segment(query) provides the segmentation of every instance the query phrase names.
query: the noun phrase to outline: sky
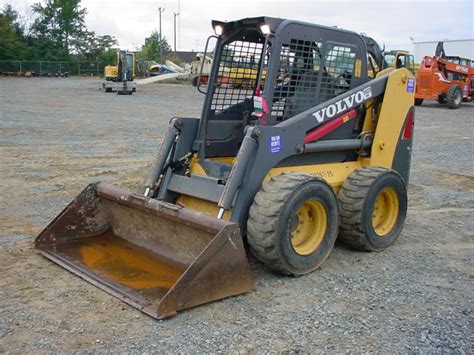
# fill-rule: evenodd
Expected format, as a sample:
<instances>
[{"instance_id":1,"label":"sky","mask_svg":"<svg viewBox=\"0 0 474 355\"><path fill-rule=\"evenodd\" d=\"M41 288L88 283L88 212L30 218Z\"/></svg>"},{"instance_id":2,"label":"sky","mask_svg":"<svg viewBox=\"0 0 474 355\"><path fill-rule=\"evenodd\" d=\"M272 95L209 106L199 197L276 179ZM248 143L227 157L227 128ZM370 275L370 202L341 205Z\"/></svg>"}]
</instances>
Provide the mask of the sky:
<instances>
[{"instance_id":1,"label":"sky","mask_svg":"<svg viewBox=\"0 0 474 355\"><path fill-rule=\"evenodd\" d=\"M99 35L109 34L118 39L121 48L132 50L139 49L148 35L159 27L159 6L165 9L162 15L162 31L173 49L174 45L173 21L175 12L177 15L177 50L202 50L208 36L213 33L211 26L211 20L231 21L246 17L265 16L285 18L331 26L336 26L361 33L366 33L388 49L410 49L411 42L453 39L474 39L474 0L466 1L441 0L399 1L349 1L335 0L331 1L289 0L224 0L218 1L200 0L82 0L81 5L87 9L86 24L89 30L93 30ZM27 13L30 5L41 0L0 0L0 8L9 3L21 13Z\"/></svg>"}]
</instances>

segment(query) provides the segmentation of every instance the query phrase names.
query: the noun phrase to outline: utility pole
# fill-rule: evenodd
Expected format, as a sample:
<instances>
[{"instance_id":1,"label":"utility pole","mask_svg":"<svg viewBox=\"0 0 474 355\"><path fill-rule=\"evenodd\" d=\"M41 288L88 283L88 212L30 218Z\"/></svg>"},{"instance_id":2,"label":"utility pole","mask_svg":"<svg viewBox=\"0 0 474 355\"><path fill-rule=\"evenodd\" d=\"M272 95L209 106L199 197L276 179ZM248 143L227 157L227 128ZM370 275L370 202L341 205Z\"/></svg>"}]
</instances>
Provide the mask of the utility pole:
<instances>
[{"instance_id":1,"label":"utility pole","mask_svg":"<svg viewBox=\"0 0 474 355\"><path fill-rule=\"evenodd\" d=\"M164 60L163 59L162 41L162 19L161 15L165 10L165 8L160 7L158 8L159 14L159 28L160 52L160 61Z\"/></svg>"},{"instance_id":2,"label":"utility pole","mask_svg":"<svg viewBox=\"0 0 474 355\"><path fill-rule=\"evenodd\" d=\"M174 51L176 54L176 40L177 42L176 37L176 17L179 16L179 11L178 13L174 13Z\"/></svg>"},{"instance_id":3,"label":"utility pole","mask_svg":"<svg viewBox=\"0 0 474 355\"><path fill-rule=\"evenodd\" d=\"M182 17L179 17L178 20L178 43L177 47L180 48L181 46L181 22L180 18ZM180 1L181 0L178 0L178 14L181 14Z\"/></svg>"}]
</instances>

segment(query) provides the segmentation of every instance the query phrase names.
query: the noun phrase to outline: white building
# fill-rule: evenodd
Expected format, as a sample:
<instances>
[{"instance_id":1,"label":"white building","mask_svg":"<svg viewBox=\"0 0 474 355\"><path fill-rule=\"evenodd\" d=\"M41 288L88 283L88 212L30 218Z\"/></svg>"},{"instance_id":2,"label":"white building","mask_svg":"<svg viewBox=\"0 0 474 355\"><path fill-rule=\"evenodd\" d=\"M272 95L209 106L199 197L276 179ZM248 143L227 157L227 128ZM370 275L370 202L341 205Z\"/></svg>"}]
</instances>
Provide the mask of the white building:
<instances>
[{"instance_id":1,"label":"white building","mask_svg":"<svg viewBox=\"0 0 474 355\"><path fill-rule=\"evenodd\" d=\"M444 50L447 56L462 56L470 58L474 61L474 38L470 39L450 40L442 40L444 43ZM415 62L420 63L423 57L427 55L434 55L435 51L438 41L429 41L417 42L413 41L413 53L415 58Z\"/></svg>"}]
</instances>

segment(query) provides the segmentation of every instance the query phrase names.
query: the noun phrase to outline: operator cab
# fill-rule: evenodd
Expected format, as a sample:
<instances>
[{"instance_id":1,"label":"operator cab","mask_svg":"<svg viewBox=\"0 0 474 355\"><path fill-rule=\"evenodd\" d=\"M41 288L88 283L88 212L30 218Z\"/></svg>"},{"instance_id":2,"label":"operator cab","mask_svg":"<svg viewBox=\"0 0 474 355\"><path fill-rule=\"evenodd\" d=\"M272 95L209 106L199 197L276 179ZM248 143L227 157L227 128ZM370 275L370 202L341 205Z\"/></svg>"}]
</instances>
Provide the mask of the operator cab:
<instances>
[{"instance_id":1,"label":"operator cab","mask_svg":"<svg viewBox=\"0 0 474 355\"><path fill-rule=\"evenodd\" d=\"M404 67L413 72L414 70L414 56L405 51L400 51L394 50L396 51L391 51L384 54L383 69L392 67L398 69Z\"/></svg>"},{"instance_id":2,"label":"operator cab","mask_svg":"<svg viewBox=\"0 0 474 355\"><path fill-rule=\"evenodd\" d=\"M201 119L198 145L201 158L229 157L236 156L243 138L245 127L249 125L275 125L362 84L367 81L367 62L366 47L360 34L335 28L316 25L296 21L265 17L260 17L231 22L212 21L217 38L213 66ZM266 102L263 108L255 107L256 97ZM254 113L259 110L265 112L257 117Z\"/></svg>"}]
</instances>

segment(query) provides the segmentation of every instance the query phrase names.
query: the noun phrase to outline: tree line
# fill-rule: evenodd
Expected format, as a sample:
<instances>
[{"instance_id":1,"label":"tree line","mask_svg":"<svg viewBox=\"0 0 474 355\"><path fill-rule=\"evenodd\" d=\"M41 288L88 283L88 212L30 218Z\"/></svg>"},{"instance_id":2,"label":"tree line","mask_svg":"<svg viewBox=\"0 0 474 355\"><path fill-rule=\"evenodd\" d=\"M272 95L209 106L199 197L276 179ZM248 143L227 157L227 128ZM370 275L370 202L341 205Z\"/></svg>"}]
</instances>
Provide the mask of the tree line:
<instances>
[{"instance_id":1,"label":"tree line","mask_svg":"<svg viewBox=\"0 0 474 355\"><path fill-rule=\"evenodd\" d=\"M107 63L114 63L118 40L112 35L99 35L88 29L85 23L85 17L88 9L81 7L81 0L47 0L32 5L33 21L28 22L9 3L0 10L0 60L21 60L46 61L50 60L71 61L93 61ZM164 36L161 40L158 31L153 31L150 36L144 39L144 43L137 53L137 59L162 62L171 55L171 47ZM164 58L160 58L160 52L164 53Z\"/></svg>"}]
</instances>

